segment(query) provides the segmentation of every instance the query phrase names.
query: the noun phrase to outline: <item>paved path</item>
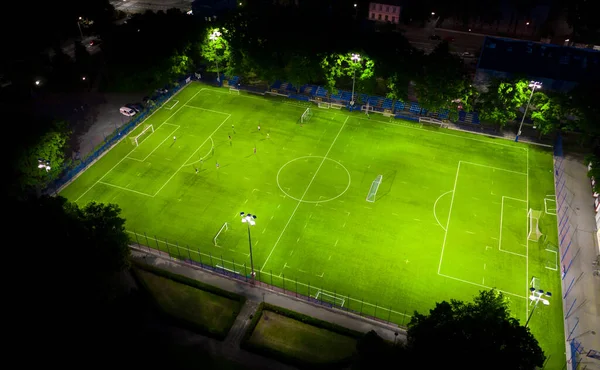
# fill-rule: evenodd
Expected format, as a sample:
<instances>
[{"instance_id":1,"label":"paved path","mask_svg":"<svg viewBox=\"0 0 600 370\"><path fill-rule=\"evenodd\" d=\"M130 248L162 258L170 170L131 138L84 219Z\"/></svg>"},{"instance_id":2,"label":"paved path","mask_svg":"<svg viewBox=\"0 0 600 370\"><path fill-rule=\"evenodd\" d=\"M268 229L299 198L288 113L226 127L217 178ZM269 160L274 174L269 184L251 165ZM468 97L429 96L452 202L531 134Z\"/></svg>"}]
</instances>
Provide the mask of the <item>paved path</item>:
<instances>
[{"instance_id":1,"label":"paved path","mask_svg":"<svg viewBox=\"0 0 600 370\"><path fill-rule=\"evenodd\" d=\"M331 322L353 330L365 333L373 330L384 339L392 342L396 339L400 341L406 341L406 332L402 329L342 311L330 309L260 287L251 285L237 280L227 278L184 263L156 255L154 251L141 250L134 247L132 253L133 259L197 280L246 297L250 301L258 302L262 301L322 320ZM397 339L395 333L398 333Z\"/></svg>"},{"instance_id":2,"label":"paved path","mask_svg":"<svg viewBox=\"0 0 600 370\"><path fill-rule=\"evenodd\" d=\"M227 346L234 347L239 347L239 346L246 331L250 324L252 315L254 315L259 305L259 302L247 300L242 308L230 330L227 336L224 341Z\"/></svg>"}]
</instances>

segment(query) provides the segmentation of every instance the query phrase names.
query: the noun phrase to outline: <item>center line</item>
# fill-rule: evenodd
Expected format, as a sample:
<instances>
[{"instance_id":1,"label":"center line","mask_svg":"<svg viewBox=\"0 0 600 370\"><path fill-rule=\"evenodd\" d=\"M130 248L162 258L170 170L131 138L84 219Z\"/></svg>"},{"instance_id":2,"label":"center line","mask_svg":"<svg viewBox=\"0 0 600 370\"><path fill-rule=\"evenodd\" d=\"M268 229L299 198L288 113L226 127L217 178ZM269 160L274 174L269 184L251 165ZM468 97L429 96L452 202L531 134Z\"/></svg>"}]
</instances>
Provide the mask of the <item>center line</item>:
<instances>
[{"instance_id":1,"label":"center line","mask_svg":"<svg viewBox=\"0 0 600 370\"><path fill-rule=\"evenodd\" d=\"M264 268L268 262L272 254L277 246L295 214L307 193L310 187L314 181L318 173L326 159L336 142L339 136L344 128L349 116L347 116L342 126L333 141L319 166L315 172L312 178L301 197L287 222L269 254L260 270L262 272Z\"/></svg>"}]
</instances>

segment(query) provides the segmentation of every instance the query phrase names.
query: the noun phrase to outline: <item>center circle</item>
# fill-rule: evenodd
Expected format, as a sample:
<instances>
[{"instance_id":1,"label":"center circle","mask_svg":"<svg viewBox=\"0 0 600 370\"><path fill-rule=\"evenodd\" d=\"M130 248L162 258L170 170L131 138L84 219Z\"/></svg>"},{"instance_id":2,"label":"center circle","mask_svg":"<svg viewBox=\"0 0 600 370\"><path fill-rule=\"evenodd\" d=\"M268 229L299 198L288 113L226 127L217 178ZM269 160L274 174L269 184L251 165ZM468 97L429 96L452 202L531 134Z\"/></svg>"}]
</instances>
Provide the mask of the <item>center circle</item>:
<instances>
[{"instance_id":1,"label":"center circle","mask_svg":"<svg viewBox=\"0 0 600 370\"><path fill-rule=\"evenodd\" d=\"M293 159L283 165L279 170L277 174L277 184L279 188L286 196L299 202L310 203L322 203L331 201L336 199L343 195L349 188L351 183L351 177L349 171L339 162L329 158L320 156L305 156ZM310 190L316 185L320 185L319 190L311 194Z\"/></svg>"}]
</instances>

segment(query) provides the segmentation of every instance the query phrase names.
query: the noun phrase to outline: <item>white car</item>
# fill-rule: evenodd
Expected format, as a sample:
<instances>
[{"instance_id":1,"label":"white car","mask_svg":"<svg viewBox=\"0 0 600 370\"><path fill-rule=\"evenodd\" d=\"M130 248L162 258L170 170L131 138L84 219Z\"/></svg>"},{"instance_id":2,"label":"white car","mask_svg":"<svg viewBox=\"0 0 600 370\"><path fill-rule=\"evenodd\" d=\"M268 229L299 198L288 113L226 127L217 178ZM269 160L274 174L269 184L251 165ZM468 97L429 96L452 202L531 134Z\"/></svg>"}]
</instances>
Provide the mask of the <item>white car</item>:
<instances>
[{"instance_id":1,"label":"white car","mask_svg":"<svg viewBox=\"0 0 600 370\"><path fill-rule=\"evenodd\" d=\"M133 116L137 113L135 110L128 107L121 107L120 109L120 113L126 116L130 116L129 117Z\"/></svg>"}]
</instances>

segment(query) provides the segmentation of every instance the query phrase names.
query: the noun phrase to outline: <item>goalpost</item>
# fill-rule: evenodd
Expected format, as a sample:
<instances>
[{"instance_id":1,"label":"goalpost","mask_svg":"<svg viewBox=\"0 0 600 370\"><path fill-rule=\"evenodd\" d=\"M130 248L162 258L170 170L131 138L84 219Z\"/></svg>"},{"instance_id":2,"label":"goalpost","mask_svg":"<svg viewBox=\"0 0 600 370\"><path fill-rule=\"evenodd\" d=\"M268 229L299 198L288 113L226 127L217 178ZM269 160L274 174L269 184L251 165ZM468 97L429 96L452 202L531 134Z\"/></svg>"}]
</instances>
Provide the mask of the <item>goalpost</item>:
<instances>
[{"instance_id":1,"label":"goalpost","mask_svg":"<svg viewBox=\"0 0 600 370\"><path fill-rule=\"evenodd\" d=\"M144 135L147 133L154 133L154 130L153 125L150 124L145 126L141 133L134 137L132 137L130 138L132 142L133 145L138 146L139 144L139 139Z\"/></svg>"},{"instance_id":2,"label":"goalpost","mask_svg":"<svg viewBox=\"0 0 600 370\"><path fill-rule=\"evenodd\" d=\"M304 123L308 121L312 117L313 113L311 109L310 108L306 108L306 109L302 115L301 118L301 123Z\"/></svg>"},{"instance_id":3,"label":"goalpost","mask_svg":"<svg viewBox=\"0 0 600 370\"><path fill-rule=\"evenodd\" d=\"M219 230L213 240L213 242L215 246L219 246L218 243L218 239L220 235L223 231L228 231L228 224L226 221L221 228Z\"/></svg>"},{"instance_id":4,"label":"goalpost","mask_svg":"<svg viewBox=\"0 0 600 370\"><path fill-rule=\"evenodd\" d=\"M528 220L529 218L528 227L528 240L535 241L537 242L542 235L543 235L539 228L539 222L542 215L542 211L539 211L531 209L528 212Z\"/></svg>"},{"instance_id":5,"label":"goalpost","mask_svg":"<svg viewBox=\"0 0 600 370\"><path fill-rule=\"evenodd\" d=\"M375 202L377 192L380 185L382 181L382 175L378 175L377 177L372 183L367 196L366 199L367 202Z\"/></svg>"},{"instance_id":6,"label":"goalpost","mask_svg":"<svg viewBox=\"0 0 600 370\"><path fill-rule=\"evenodd\" d=\"M230 88L229 91L230 94L235 94L240 95L240 90L235 88Z\"/></svg>"},{"instance_id":7,"label":"goalpost","mask_svg":"<svg viewBox=\"0 0 600 370\"><path fill-rule=\"evenodd\" d=\"M325 293L320 290L315 294L315 299L332 305L333 306L335 306L344 307L345 301L345 299L338 297L337 296Z\"/></svg>"},{"instance_id":8,"label":"goalpost","mask_svg":"<svg viewBox=\"0 0 600 370\"><path fill-rule=\"evenodd\" d=\"M331 106L331 104L326 102L319 102L318 105L319 108L329 109Z\"/></svg>"},{"instance_id":9,"label":"goalpost","mask_svg":"<svg viewBox=\"0 0 600 370\"><path fill-rule=\"evenodd\" d=\"M442 128L444 128L444 122L438 119L436 119L428 117L419 117L419 123L427 125L434 126Z\"/></svg>"}]
</instances>

